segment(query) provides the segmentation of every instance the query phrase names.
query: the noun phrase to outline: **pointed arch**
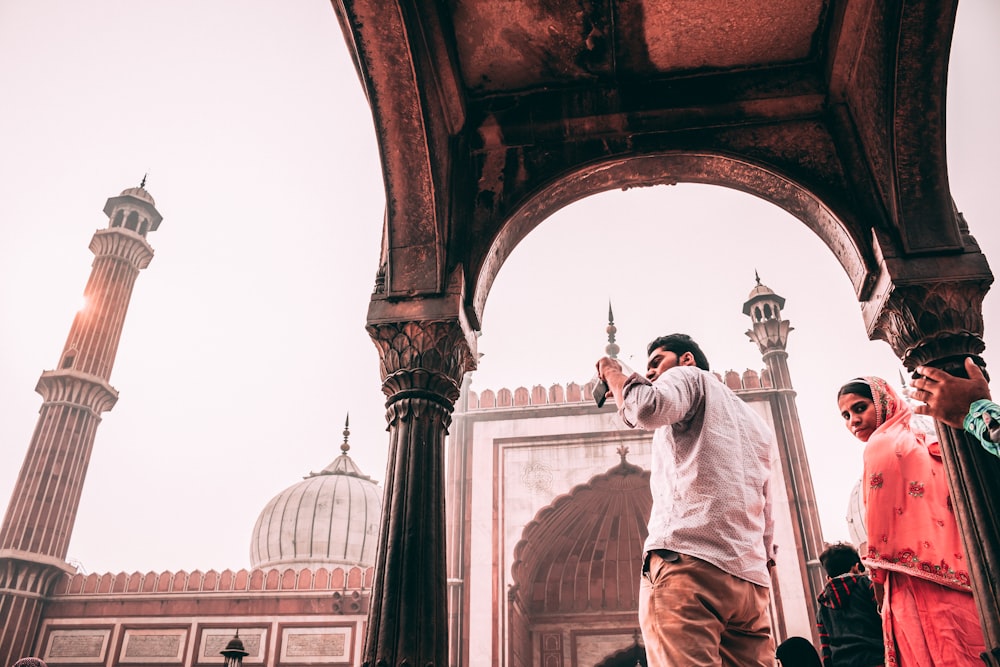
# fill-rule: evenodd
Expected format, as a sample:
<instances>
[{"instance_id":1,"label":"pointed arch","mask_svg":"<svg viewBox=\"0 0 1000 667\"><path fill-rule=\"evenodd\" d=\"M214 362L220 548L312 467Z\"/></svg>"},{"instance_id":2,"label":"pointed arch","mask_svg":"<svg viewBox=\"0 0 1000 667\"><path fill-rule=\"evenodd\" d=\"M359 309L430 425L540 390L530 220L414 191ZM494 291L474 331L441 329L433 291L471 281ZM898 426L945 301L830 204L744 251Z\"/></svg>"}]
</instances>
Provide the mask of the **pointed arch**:
<instances>
[{"instance_id":1,"label":"pointed arch","mask_svg":"<svg viewBox=\"0 0 1000 667\"><path fill-rule=\"evenodd\" d=\"M551 174L546 183L538 183L514 206L498 228L490 244L477 249L480 255L470 259L470 309L478 321L483 312L490 289L501 267L517 245L537 226L556 211L580 199L612 189L684 183L717 185L741 191L769 201L799 219L822 240L845 270L859 299L865 299L874 287L879 271L877 252L870 232L871 222L862 218L865 214L862 208L847 201L842 192L832 191L817 184L800 182L791 175L763 162L755 162L743 156L715 153L670 152L658 154L610 158L562 173ZM835 165L825 165L836 173L839 180L844 178Z\"/></svg>"},{"instance_id":2,"label":"pointed arch","mask_svg":"<svg viewBox=\"0 0 1000 667\"><path fill-rule=\"evenodd\" d=\"M525 526L520 542L515 546L512 573L515 595L523 596L520 602L530 617L553 613L616 612L637 610L642 550L647 533L646 524L652 504L648 471L624 461L620 464L576 487L538 512L534 519Z\"/></svg>"}]
</instances>

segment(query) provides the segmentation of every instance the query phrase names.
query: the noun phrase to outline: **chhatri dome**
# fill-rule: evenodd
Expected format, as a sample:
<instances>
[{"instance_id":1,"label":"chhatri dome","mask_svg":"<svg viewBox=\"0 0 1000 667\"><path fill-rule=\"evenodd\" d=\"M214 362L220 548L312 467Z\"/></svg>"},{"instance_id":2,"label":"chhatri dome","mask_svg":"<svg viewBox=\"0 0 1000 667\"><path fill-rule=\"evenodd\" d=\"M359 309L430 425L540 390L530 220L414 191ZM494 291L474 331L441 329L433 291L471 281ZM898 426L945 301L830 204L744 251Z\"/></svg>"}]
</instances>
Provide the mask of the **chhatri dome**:
<instances>
[{"instance_id":1,"label":"chhatri dome","mask_svg":"<svg viewBox=\"0 0 1000 667\"><path fill-rule=\"evenodd\" d=\"M329 465L318 473L311 473L301 481L284 490L272 499L262 511L255 525L251 545L251 566L257 568L279 567L313 568L331 565L354 565L365 567L374 565L382 504L382 491L374 480L363 474L348 454L349 427L345 421L344 440L341 446L342 453Z\"/></svg>"}]
</instances>

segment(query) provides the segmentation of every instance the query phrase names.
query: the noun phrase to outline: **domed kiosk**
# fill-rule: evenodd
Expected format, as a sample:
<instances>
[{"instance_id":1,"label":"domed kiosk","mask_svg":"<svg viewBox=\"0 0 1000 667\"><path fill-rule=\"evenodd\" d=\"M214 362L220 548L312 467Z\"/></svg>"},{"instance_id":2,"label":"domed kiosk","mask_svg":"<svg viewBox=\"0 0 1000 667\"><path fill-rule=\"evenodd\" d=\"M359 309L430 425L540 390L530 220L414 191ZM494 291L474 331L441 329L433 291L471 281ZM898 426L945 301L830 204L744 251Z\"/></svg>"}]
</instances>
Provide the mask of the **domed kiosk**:
<instances>
[{"instance_id":1,"label":"domed kiosk","mask_svg":"<svg viewBox=\"0 0 1000 667\"><path fill-rule=\"evenodd\" d=\"M275 496L262 511L255 525L251 545L251 565L255 568L288 567L297 569L322 567L334 564L367 567L374 565L382 502L382 491L375 481L361 471L348 454L349 427L346 422L340 455L322 471L312 473Z\"/></svg>"}]
</instances>

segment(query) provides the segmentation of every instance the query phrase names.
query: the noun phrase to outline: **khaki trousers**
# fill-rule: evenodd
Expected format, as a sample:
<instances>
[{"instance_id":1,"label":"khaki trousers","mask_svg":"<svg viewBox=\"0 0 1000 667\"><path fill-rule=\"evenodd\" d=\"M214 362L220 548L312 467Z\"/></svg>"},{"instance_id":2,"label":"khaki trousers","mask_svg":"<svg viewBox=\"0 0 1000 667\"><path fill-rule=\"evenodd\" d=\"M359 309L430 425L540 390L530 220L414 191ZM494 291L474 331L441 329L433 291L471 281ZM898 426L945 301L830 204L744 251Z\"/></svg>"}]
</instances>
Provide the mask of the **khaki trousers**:
<instances>
[{"instance_id":1,"label":"khaki trousers","mask_svg":"<svg viewBox=\"0 0 1000 667\"><path fill-rule=\"evenodd\" d=\"M773 667L776 663L769 613L769 589L733 576L702 560L682 554L654 551L646 553L639 596L639 618L649 667Z\"/></svg>"}]
</instances>

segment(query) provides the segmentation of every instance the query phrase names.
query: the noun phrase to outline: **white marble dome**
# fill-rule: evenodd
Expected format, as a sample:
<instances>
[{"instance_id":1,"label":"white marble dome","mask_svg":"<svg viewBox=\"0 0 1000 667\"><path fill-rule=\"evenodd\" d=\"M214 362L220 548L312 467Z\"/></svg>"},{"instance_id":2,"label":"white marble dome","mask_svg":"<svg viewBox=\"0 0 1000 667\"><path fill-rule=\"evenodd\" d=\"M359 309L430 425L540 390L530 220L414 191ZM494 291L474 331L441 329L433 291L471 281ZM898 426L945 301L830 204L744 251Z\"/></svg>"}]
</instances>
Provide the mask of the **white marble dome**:
<instances>
[{"instance_id":1,"label":"white marble dome","mask_svg":"<svg viewBox=\"0 0 1000 667\"><path fill-rule=\"evenodd\" d=\"M320 472L311 474L274 497L261 512L255 526L251 544L251 565L256 568L289 567L298 569L340 565L368 567L375 564L376 550L382 504L382 490L369 476L364 475L347 453L349 431L345 428L341 455Z\"/></svg>"}]
</instances>

